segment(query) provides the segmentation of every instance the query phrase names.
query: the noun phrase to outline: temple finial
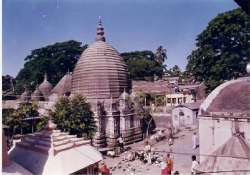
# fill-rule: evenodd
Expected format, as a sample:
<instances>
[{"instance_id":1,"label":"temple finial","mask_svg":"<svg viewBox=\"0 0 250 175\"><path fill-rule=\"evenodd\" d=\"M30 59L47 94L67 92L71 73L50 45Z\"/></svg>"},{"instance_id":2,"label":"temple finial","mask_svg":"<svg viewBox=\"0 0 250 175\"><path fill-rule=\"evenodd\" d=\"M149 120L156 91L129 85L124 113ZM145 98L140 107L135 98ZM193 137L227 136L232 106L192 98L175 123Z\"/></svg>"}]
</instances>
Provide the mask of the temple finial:
<instances>
[{"instance_id":1,"label":"temple finial","mask_svg":"<svg viewBox=\"0 0 250 175\"><path fill-rule=\"evenodd\" d=\"M44 81L47 81L47 73L45 73L44 76Z\"/></svg>"},{"instance_id":2,"label":"temple finial","mask_svg":"<svg viewBox=\"0 0 250 175\"><path fill-rule=\"evenodd\" d=\"M99 24L102 24L102 20L100 15L98 18L99 18Z\"/></svg>"},{"instance_id":3,"label":"temple finial","mask_svg":"<svg viewBox=\"0 0 250 175\"><path fill-rule=\"evenodd\" d=\"M96 41L104 41L105 42L104 32L104 28L102 24L102 20L100 15L99 18L97 29L96 37Z\"/></svg>"}]
</instances>

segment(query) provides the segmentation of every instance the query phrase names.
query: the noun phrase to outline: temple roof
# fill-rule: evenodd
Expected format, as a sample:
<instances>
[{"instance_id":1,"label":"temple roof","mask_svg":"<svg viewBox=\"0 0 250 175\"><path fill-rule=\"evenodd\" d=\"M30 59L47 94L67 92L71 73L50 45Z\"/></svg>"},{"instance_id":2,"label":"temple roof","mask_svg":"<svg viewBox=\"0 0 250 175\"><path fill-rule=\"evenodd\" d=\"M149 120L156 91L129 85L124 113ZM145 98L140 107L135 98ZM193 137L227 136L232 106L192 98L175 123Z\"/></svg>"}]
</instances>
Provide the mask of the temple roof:
<instances>
[{"instance_id":1,"label":"temple roof","mask_svg":"<svg viewBox=\"0 0 250 175\"><path fill-rule=\"evenodd\" d=\"M67 73L67 74L63 76L63 77L52 90L51 93L54 93L60 95L64 95L66 93L71 92L72 79L72 75L71 73Z\"/></svg>"},{"instance_id":2,"label":"temple roof","mask_svg":"<svg viewBox=\"0 0 250 175\"><path fill-rule=\"evenodd\" d=\"M46 98L47 98L51 91L53 87L49 81L47 79L47 74L45 74L44 77L44 81L39 85L39 89L44 96Z\"/></svg>"},{"instance_id":3,"label":"temple roof","mask_svg":"<svg viewBox=\"0 0 250 175\"><path fill-rule=\"evenodd\" d=\"M246 78L240 78L236 80L232 80L225 83L224 83L211 92L204 102L202 103L200 113L241 113L250 114L250 81L248 77L244 77Z\"/></svg>"},{"instance_id":4,"label":"temple roof","mask_svg":"<svg viewBox=\"0 0 250 175\"><path fill-rule=\"evenodd\" d=\"M250 170L250 148L245 139L238 135L233 135L227 142L221 146L202 162L201 163L198 168L199 171L203 172L230 171L235 170L233 171L242 170Z\"/></svg>"},{"instance_id":5,"label":"temple roof","mask_svg":"<svg viewBox=\"0 0 250 175\"><path fill-rule=\"evenodd\" d=\"M33 92L31 96L31 100L38 101L45 99L43 97L43 95L37 86L34 92Z\"/></svg>"},{"instance_id":6,"label":"temple roof","mask_svg":"<svg viewBox=\"0 0 250 175\"><path fill-rule=\"evenodd\" d=\"M89 100L94 99L108 99L112 98L117 99L123 91L124 88L128 89L129 82L128 77L128 70L126 65L123 59L115 49L107 43L105 41L103 36L104 32L97 31L97 36L96 41L87 48L82 54L75 67L72 78L72 89L71 94L80 94L84 96ZM100 30L102 24L98 23L98 30Z\"/></svg>"},{"instance_id":7,"label":"temple roof","mask_svg":"<svg viewBox=\"0 0 250 175\"><path fill-rule=\"evenodd\" d=\"M171 90L166 81L157 81L153 82L149 81L132 81L132 86L134 91L137 92L151 93L155 94L164 95L167 93L171 92Z\"/></svg>"},{"instance_id":8,"label":"temple roof","mask_svg":"<svg viewBox=\"0 0 250 175\"><path fill-rule=\"evenodd\" d=\"M68 135L68 133L63 132L56 130L56 126L53 122L49 121L46 127L41 131L37 133L26 136L19 141L14 148L10 153L10 159L18 163L30 171L34 174L47 174L52 172L56 172L59 174L70 174L74 172L78 171L102 160L102 156L94 147L90 146L90 140L85 140L82 138L78 138L73 135Z\"/></svg>"},{"instance_id":9,"label":"temple roof","mask_svg":"<svg viewBox=\"0 0 250 175\"><path fill-rule=\"evenodd\" d=\"M30 93L27 89L26 87L25 90L21 95L20 100L23 101L28 101L30 98Z\"/></svg>"}]
</instances>

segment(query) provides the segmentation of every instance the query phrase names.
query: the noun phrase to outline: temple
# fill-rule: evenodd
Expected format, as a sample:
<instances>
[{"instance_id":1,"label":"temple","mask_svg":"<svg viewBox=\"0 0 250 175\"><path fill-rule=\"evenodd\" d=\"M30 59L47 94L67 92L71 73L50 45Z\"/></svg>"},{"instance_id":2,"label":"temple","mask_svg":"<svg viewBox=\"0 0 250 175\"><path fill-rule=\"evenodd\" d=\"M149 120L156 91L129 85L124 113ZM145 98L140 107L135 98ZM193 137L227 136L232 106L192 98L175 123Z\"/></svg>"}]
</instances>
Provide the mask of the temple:
<instances>
[{"instance_id":1,"label":"temple","mask_svg":"<svg viewBox=\"0 0 250 175\"><path fill-rule=\"evenodd\" d=\"M141 124L140 119L135 112L134 106L136 106L131 99L133 99L131 91L131 81L128 76L128 69L123 59L115 49L106 42L104 35L104 28L102 24L101 18L99 18L95 42L88 47L81 55L74 69L73 73L68 72L57 84L54 88L49 81L46 73L45 73L43 82L36 87L35 91L31 94L25 87L25 90L18 101L13 104L4 104L4 106L15 108L24 101L37 101L38 103L40 115L46 115L46 111L53 108L53 106L58 99L63 96L69 97L79 94L87 98L87 102L91 104L91 109L94 113L94 117L97 125L97 131L93 141L93 144L97 147L113 147L116 145L118 137L122 136L125 144L130 144L142 140Z\"/></svg>"},{"instance_id":2,"label":"temple","mask_svg":"<svg viewBox=\"0 0 250 175\"><path fill-rule=\"evenodd\" d=\"M87 98L88 101L91 105L97 125L97 131L94 140L94 145L98 147L103 147L107 146L111 147L116 145L116 141L119 136L123 137L125 144L133 143L142 139L142 135L140 121L133 109L132 105L129 104L129 93L131 89L131 83L128 77L128 69L123 59L115 49L107 43L104 34L104 28L102 24L101 18L99 18L99 22L97 28L96 40L82 54L74 70L72 77L72 84L71 95L80 94Z\"/></svg>"}]
</instances>

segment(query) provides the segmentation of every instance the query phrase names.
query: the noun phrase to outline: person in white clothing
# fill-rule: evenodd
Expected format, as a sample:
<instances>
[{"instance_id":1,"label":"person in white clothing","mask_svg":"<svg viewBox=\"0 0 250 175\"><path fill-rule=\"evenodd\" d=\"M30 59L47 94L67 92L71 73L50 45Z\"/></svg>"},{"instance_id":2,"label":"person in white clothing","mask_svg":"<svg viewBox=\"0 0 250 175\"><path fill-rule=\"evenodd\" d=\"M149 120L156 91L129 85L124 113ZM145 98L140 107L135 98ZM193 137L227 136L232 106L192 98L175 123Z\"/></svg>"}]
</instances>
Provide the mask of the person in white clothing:
<instances>
[{"instance_id":1,"label":"person in white clothing","mask_svg":"<svg viewBox=\"0 0 250 175\"><path fill-rule=\"evenodd\" d=\"M197 169L199 165L198 160L197 162L196 157L194 154L192 157L192 163L191 170L191 174L196 174L198 172Z\"/></svg>"},{"instance_id":2,"label":"person in white clothing","mask_svg":"<svg viewBox=\"0 0 250 175\"><path fill-rule=\"evenodd\" d=\"M196 150L194 149L198 148L199 144L198 143L198 137L195 131L192 137L193 149Z\"/></svg>"}]
</instances>

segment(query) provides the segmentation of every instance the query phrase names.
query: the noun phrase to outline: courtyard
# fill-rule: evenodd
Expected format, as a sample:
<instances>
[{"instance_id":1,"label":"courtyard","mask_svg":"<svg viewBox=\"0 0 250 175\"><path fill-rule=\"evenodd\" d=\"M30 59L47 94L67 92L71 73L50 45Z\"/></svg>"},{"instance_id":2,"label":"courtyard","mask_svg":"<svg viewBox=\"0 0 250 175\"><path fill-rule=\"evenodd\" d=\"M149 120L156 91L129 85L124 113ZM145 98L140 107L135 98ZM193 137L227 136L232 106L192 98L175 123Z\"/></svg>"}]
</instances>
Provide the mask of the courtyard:
<instances>
[{"instance_id":1,"label":"courtyard","mask_svg":"<svg viewBox=\"0 0 250 175\"><path fill-rule=\"evenodd\" d=\"M152 154L156 154L159 159L164 160L168 152L172 150L171 155L174 162L174 171L172 172L178 171L182 174L190 173L191 163L192 163L191 158L192 155L198 155L200 149L193 150L192 145L192 137L193 133L197 131L197 129L183 128L181 131L174 135L174 144L170 147L166 138L158 142L152 144ZM123 153L118 157L113 158L109 157L105 157L105 161L110 168L113 175L123 174L130 175L144 175L161 174L162 163L156 163L148 164L136 159L131 161L125 160L124 159L129 152L140 151L144 150L144 141L140 141L142 142L135 143L126 147L132 148ZM165 166L165 161L164 164Z\"/></svg>"}]
</instances>

